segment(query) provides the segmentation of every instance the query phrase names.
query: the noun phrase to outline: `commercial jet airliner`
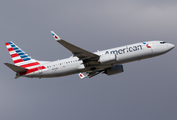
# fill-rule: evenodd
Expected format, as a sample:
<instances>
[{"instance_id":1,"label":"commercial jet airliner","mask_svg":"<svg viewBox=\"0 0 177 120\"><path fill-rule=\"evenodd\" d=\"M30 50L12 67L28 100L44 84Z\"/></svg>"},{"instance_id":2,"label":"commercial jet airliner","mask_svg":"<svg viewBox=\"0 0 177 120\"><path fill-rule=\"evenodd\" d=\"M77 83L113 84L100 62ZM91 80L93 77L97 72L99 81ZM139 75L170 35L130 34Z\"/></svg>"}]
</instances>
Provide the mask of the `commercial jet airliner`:
<instances>
[{"instance_id":1,"label":"commercial jet airliner","mask_svg":"<svg viewBox=\"0 0 177 120\"><path fill-rule=\"evenodd\" d=\"M76 46L66 41L61 39L58 35L51 31L52 35L56 41L72 52L73 56L72 56L68 58L55 61L42 61L36 60L32 58L26 53L11 41L5 43L6 46L14 63L15 64L5 63L4 64L15 72L16 72L16 76L15 79L20 77L39 78L43 78L58 77L70 75L75 74L77 73L81 79L88 77L90 78L101 73L107 74L108 75L112 75L124 72L122 64L134 61L136 61L161 55L168 52L173 49L175 45L161 41L150 41L137 43L120 47L113 48L101 51L98 51L93 53Z\"/></svg>"}]
</instances>

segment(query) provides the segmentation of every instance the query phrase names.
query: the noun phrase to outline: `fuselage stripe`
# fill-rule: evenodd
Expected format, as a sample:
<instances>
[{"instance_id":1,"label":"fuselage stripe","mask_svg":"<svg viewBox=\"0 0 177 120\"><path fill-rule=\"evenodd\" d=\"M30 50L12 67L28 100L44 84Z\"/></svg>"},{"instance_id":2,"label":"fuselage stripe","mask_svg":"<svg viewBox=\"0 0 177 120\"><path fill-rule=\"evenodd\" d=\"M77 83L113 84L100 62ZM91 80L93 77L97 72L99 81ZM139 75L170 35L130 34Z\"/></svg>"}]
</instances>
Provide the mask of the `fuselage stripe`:
<instances>
[{"instance_id":1,"label":"fuselage stripe","mask_svg":"<svg viewBox=\"0 0 177 120\"><path fill-rule=\"evenodd\" d=\"M19 66L24 68L31 67L37 65L41 65L37 62L33 62L35 63L31 63Z\"/></svg>"},{"instance_id":2,"label":"fuselage stripe","mask_svg":"<svg viewBox=\"0 0 177 120\"><path fill-rule=\"evenodd\" d=\"M26 72L25 73L23 72L24 73L19 73L21 76L24 75L34 72L40 70L47 69L43 66L41 66L34 68L30 69Z\"/></svg>"}]
</instances>

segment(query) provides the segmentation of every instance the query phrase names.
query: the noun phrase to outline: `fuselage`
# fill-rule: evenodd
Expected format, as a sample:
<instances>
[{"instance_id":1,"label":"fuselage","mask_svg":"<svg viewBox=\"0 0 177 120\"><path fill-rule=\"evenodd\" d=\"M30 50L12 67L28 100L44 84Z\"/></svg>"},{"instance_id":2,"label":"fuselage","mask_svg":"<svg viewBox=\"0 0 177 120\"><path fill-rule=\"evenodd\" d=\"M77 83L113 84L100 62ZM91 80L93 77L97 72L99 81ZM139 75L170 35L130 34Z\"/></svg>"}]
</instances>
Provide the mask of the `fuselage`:
<instances>
[{"instance_id":1,"label":"fuselage","mask_svg":"<svg viewBox=\"0 0 177 120\"><path fill-rule=\"evenodd\" d=\"M35 77L40 78L57 77L69 75L74 74L81 72L87 72L95 70L99 70L111 67L112 66L118 65L126 63L144 59L153 57L164 54L174 48L174 45L172 44L161 41L149 41L147 42L136 43L134 44L114 48L101 51L94 52L94 54L101 56L101 55L108 54L115 54L117 58L117 61L110 63L109 63L101 64L103 63L92 65L83 64L83 61L81 60L77 57L72 56L72 57L55 61L51 62L45 62L39 66L43 66L42 67L27 74L22 75L20 76L27 77L31 77L31 78ZM94 66L94 70L93 68Z\"/></svg>"}]
</instances>

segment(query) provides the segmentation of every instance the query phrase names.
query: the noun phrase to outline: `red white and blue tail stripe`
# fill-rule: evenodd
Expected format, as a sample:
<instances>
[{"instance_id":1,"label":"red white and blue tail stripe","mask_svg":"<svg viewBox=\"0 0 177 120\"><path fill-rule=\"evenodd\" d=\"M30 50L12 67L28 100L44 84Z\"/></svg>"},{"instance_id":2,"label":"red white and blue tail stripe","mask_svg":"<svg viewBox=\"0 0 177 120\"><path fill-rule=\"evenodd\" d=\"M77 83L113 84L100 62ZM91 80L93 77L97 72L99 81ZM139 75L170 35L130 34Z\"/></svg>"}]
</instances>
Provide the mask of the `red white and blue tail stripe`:
<instances>
[{"instance_id":1,"label":"red white and blue tail stripe","mask_svg":"<svg viewBox=\"0 0 177 120\"><path fill-rule=\"evenodd\" d=\"M28 68L35 67L39 65L40 65L40 63L33 59L21 49L16 45L12 42L6 42L5 44L8 50L13 61L16 66L19 66L24 68Z\"/></svg>"},{"instance_id":2,"label":"red white and blue tail stripe","mask_svg":"<svg viewBox=\"0 0 177 120\"><path fill-rule=\"evenodd\" d=\"M9 41L11 42L6 42L5 44L8 50L13 61L16 67L17 66L18 66L22 68L24 68L28 71L23 72L19 72L20 76L23 75L31 73L39 70L39 69L43 70L41 69L46 69L45 66L42 66L39 61L38 61L34 59L33 59L21 49L16 45L13 42ZM13 71L15 68L13 69L11 66L13 65L10 65L10 67ZM18 72L18 71L19 70L15 71ZM9 68L9 65L8 66Z\"/></svg>"},{"instance_id":3,"label":"red white and blue tail stripe","mask_svg":"<svg viewBox=\"0 0 177 120\"><path fill-rule=\"evenodd\" d=\"M21 49L11 41L10 42L6 42L5 44L15 65L9 64L10 63L5 63L6 67L7 66L17 73L18 76L15 77L18 78L20 76L26 75L27 74L32 73L36 71L46 69L46 67L41 64L44 64L44 61L38 61L34 59L33 59Z\"/></svg>"}]
</instances>

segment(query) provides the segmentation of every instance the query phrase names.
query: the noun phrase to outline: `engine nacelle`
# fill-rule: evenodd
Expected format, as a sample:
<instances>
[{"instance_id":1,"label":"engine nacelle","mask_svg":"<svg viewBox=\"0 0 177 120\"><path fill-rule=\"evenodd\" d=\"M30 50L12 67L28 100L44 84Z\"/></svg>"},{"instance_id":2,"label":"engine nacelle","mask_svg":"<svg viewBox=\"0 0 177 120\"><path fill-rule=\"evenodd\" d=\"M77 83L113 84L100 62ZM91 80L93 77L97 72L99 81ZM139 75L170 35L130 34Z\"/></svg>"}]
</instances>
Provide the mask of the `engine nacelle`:
<instances>
[{"instance_id":1,"label":"engine nacelle","mask_svg":"<svg viewBox=\"0 0 177 120\"><path fill-rule=\"evenodd\" d=\"M104 73L108 75L112 75L124 72L123 66L121 65L116 65L118 66L111 67L107 69L106 69Z\"/></svg>"},{"instance_id":2,"label":"engine nacelle","mask_svg":"<svg viewBox=\"0 0 177 120\"><path fill-rule=\"evenodd\" d=\"M103 54L105 55L101 55L98 61L99 62L102 64L105 63L113 63L117 61L118 59L117 55L113 54Z\"/></svg>"}]
</instances>

